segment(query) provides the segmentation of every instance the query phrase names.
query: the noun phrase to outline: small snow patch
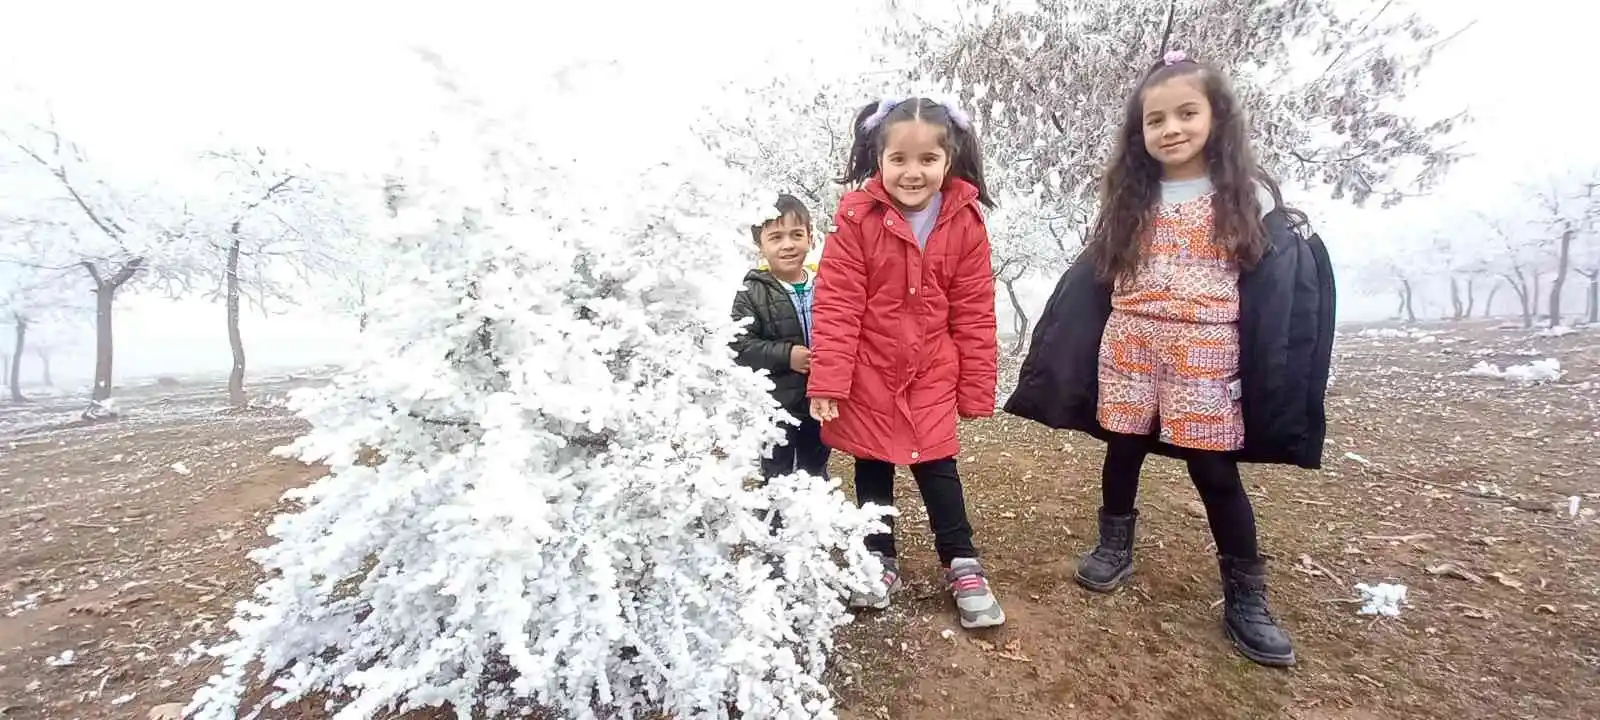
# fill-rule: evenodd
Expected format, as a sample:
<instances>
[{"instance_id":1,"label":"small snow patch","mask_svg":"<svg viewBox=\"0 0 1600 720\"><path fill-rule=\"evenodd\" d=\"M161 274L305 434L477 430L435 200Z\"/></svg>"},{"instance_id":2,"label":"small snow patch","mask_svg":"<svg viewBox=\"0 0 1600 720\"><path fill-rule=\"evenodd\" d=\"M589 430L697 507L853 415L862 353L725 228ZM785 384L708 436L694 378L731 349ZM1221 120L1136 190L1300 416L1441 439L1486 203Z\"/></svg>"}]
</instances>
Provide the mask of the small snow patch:
<instances>
[{"instance_id":1,"label":"small snow patch","mask_svg":"<svg viewBox=\"0 0 1600 720\"><path fill-rule=\"evenodd\" d=\"M1541 329L1534 334L1540 337L1562 337L1577 332L1573 328L1566 326L1557 326Z\"/></svg>"},{"instance_id":2,"label":"small snow patch","mask_svg":"<svg viewBox=\"0 0 1600 720\"><path fill-rule=\"evenodd\" d=\"M64 651L59 655L47 658L45 662L52 667L64 667L74 665L76 660L75 655L75 651L69 649Z\"/></svg>"},{"instance_id":3,"label":"small snow patch","mask_svg":"<svg viewBox=\"0 0 1600 720\"><path fill-rule=\"evenodd\" d=\"M1358 613L1362 615L1380 615L1388 617L1396 617L1400 614L1401 606L1405 603L1408 590L1407 586L1401 584L1381 583L1374 585L1359 582L1354 588L1361 594L1361 598L1365 603Z\"/></svg>"},{"instance_id":4,"label":"small snow patch","mask_svg":"<svg viewBox=\"0 0 1600 720\"><path fill-rule=\"evenodd\" d=\"M175 472L180 475L186 476L190 475L192 471L188 468L186 464L181 461L172 464L171 469Z\"/></svg>"},{"instance_id":5,"label":"small snow patch","mask_svg":"<svg viewBox=\"0 0 1600 720\"><path fill-rule=\"evenodd\" d=\"M1564 375L1559 360L1552 358L1545 358L1523 365L1513 365L1502 369L1492 363L1481 361L1470 369L1455 375L1503 379L1523 384L1531 384L1556 381Z\"/></svg>"}]
</instances>

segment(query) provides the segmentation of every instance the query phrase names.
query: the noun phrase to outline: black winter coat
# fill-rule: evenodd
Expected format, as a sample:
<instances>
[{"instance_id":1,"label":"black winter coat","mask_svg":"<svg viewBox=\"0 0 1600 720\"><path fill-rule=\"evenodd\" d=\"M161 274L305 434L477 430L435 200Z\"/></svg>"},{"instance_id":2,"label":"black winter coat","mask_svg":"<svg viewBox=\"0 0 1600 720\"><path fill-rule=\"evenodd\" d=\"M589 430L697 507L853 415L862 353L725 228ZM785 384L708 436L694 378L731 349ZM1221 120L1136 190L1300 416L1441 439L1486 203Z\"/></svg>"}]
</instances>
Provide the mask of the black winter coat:
<instances>
[{"instance_id":1,"label":"black winter coat","mask_svg":"<svg viewBox=\"0 0 1600 720\"><path fill-rule=\"evenodd\" d=\"M1240 462L1293 465L1312 470L1320 468L1326 431L1325 394L1330 369L1336 301L1334 275L1326 248L1317 234L1308 237L1292 228L1285 212L1278 208L1263 218L1272 244L1256 267L1240 276L1240 375L1245 433L1244 447L1236 456ZM1062 275L1033 332L1031 345L1020 372L1018 385L1005 404L1004 411L1054 428L1083 431L1103 440L1111 436L1097 421L1099 347L1111 309L1111 286L1096 279L1094 264L1082 257ZM1157 441L1154 452L1171 457L1184 457L1185 450Z\"/></svg>"},{"instance_id":2,"label":"black winter coat","mask_svg":"<svg viewBox=\"0 0 1600 720\"><path fill-rule=\"evenodd\" d=\"M768 370L775 385L774 398L789 412L802 421L809 417L809 404L806 398L807 375L793 371L790 362L790 354L794 346L806 346L804 329L789 292L778 279L767 270L751 270L744 279L744 288L736 293L731 314L736 320L751 317L756 319L733 343L737 362L746 367Z\"/></svg>"}]
</instances>

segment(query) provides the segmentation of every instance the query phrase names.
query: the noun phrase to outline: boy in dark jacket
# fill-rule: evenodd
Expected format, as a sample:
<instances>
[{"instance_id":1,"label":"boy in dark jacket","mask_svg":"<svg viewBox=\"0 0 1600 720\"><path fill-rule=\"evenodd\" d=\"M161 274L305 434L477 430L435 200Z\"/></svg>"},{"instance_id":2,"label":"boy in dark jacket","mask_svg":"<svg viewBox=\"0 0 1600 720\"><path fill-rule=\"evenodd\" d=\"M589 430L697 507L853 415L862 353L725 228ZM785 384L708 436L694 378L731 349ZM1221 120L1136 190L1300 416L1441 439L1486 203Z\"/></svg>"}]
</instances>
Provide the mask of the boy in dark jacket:
<instances>
[{"instance_id":1,"label":"boy in dark jacket","mask_svg":"<svg viewBox=\"0 0 1600 720\"><path fill-rule=\"evenodd\" d=\"M806 391L810 362L813 273L804 264L812 244L811 216L805 205L792 195L781 195L776 205L778 217L750 229L766 268L751 270L744 279L745 287L736 294L732 312L734 319L755 318L734 344L739 365L768 370L775 385L773 394L784 410L801 422L798 426L787 425L787 442L773 449L771 457L763 461L762 473L765 478L801 471L824 478L830 450L821 442L819 423L810 415Z\"/></svg>"}]
</instances>

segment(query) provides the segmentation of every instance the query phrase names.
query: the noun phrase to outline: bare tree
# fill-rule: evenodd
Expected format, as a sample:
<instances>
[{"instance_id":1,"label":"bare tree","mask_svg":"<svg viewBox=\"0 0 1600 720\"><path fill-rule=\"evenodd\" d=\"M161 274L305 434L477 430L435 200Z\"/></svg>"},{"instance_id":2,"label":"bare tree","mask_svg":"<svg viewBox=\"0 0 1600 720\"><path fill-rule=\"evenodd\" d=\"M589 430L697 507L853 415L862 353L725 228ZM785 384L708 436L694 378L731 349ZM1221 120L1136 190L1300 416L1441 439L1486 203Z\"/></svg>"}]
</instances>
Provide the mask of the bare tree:
<instances>
[{"instance_id":1,"label":"bare tree","mask_svg":"<svg viewBox=\"0 0 1600 720\"><path fill-rule=\"evenodd\" d=\"M1099 176L1123 117L1125 95L1165 46L1177 47L1220 68L1233 81L1252 121L1253 139L1265 166L1281 179L1329 184L1336 198L1348 197L1359 205L1375 195L1387 206L1434 184L1461 155L1447 139L1464 114L1424 122L1387 109L1413 86L1445 39L1421 19L1381 0L1363 9L1330 0L1260 2L1253 0L1039 0L1026 4L995 0L959 0L957 23L925 20L894 0L899 20L887 33L917 60L914 74L929 74L956 93L983 123L984 142L1008 148L1017 162L1009 170L1021 188L1037 185L1070 200L1093 206Z\"/></svg>"},{"instance_id":2,"label":"bare tree","mask_svg":"<svg viewBox=\"0 0 1600 720\"><path fill-rule=\"evenodd\" d=\"M67 291L63 272L33 268L14 262L4 262L8 257L0 255L0 325L11 325L11 345L4 364L4 379L12 402L23 402L21 377L25 357L49 342L48 336L36 336L35 330L40 324L63 315L76 303ZM20 241L31 237L31 233L5 232L1 236Z\"/></svg>"},{"instance_id":3,"label":"bare tree","mask_svg":"<svg viewBox=\"0 0 1600 720\"><path fill-rule=\"evenodd\" d=\"M1481 230L1475 227L1469 228L1460 227L1460 222L1452 222L1433 234L1429 252L1429 261L1419 265L1436 271L1442 268L1448 276L1451 308L1451 320L1458 321L1471 318L1477 305L1477 285L1489 272Z\"/></svg>"},{"instance_id":4,"label":"bare tree","mask_svg":"<svg viewBox=\"0 0 1600 720\"><path fill-rule=\"evenodd\" d=\"M1012 311L1014 332L1018 338L1009 351L1018 356L1025 348L1031 331L1031 322L1018 291L1018 282L1036 272L1053 271L1065 265L1072 229L1082 218L1062 211L1038 193L1031 195L1010 195L1001 199L998 208L989 214L986 223L991 242L991 264L993 276L997 284L1004 289Z\"/></svg>"},{"instance_id":5,"label":"bare tree","mask_svg":"<svg viewBox=\"0 0 1600 720\"><path fill-rule=\"evenodd\" d=\"M232 357L228 386L229 402L235 408L249 404L244 390L246 356L240 324L243 303L251 302L264 313L272 303L287 304L294 294L288 277L274 277L274 271L302 279L330 272L334 265L319 230L318 204L322 202L323 185L310 169L287 162L261 148L227 148L208 151L202 156L219 167L217 207L207 214L222 223L218 232L205 232L207 243L221 261L216 293L224 300L226 328Z\"/></svg>"},{"instance_id":6,"label":"bare tree","mask_svg":"<svg viewBox=\"0 0 1600 720\"><path fill-rule=\"evenodd\" d=\"M112 394L114 349L113 308L120 291L139 274L149 275L151 283L166 283L170 293L186 281L188 269L182 259L186 213L164 205L153 192L127 192L95 178L85 169L89 161L83 150L60 134L52 116L48 124L28 126L33 140L0 128L0 139L51 180L57 193L38 199L29 218L31 243L10 261L45 270L80 270L89 278L95 300L96 330L96 365L91 406L85 417L96 416Z\"/></svg>"},{"instance_id":7,"label":"bare tree","mask_svg":"<svg viewBox=\"0 0 1600 720\"><path fill-rule=\"evenodd\" d=\"M1524 327L1532 329L1537 311L1537 279L1539 274L1536 256L1538 250L1537 241L1531 241L1525 237L1519 237L1509 220L1492 218L1480 214L1479 218L1503 247L1504 253L1500 260L1498 273L1517 297Z\"/></svg>"},{"instance_id":8,"label":"bare tree","mask_svg":"<svg viewBox=\"0 0 1600 720\"><path fill-rule=\"evenodd\" d=\"M54 387L53 379L51 369L51 359L53 350L51 346L35 342L32 347L32 351L40 363L40 380L45 387Z\"/></svg>"},{"instance_id":9,"label":"bare tree","mask_svg":"<svg viewBox=\"0 0 1600 720\"><path fill-rule=\"evenodd\" d=\"M7 380L11 402L25 402L25 397L21 394L20 372L26 346L27 334L30 323L29 318L20 312L12 311L6 319L13 325L14 332L12 353Z\"/></svg>"},{"instance_id":10,"label":"bare tree","mask_svg":"<svg viewBox=\"0 0 1600 720\"><path fill-rule=\"evenodd\" d=\"M822 229L829 232L833 214L841 195L848 190L835 181L842 175L854 135L852 124L857 110L893 85L893 73L855 73L839 79L806 76L778 78L763 86L742 89L743 97L730 109L708 114L694 129L703 144L727 164L750 175L752 181L776 192L787 192L805 201Z\"/></svg>"},{"instance_id":11,"label":"bare tree","mask_svg":"<svg viewBox=\"0 0 1600 720\"><path fill-rule=\"evenodd\" d=\"M1491 317L1493 305L1495 299L1502 285L1500 279L1492 277L1489 278L1490 286L1489 291L1483 304L1482 317L1486 319Z\"/></svg>"},{"instance_id":12,"label":"bare tree","mask_svg":"<svg viewBox=\"0 0 1600 720\"><path fill-rule=\"evenodd\" d=\"M1562 300L1566 278L1573 265L1574 244L1584 233L1592 231L1596 205L1600 200L1595 188L1600 182L1600 177L1593 175L1581 181L1573 183L1563 179L1552 179L1534 194L1544 218L1544 224L1555 237L1557 258L1555 274L1550 288L1548 306L1550 327L1560 326L1562 317Z\"/></svg>"}]
</instances>

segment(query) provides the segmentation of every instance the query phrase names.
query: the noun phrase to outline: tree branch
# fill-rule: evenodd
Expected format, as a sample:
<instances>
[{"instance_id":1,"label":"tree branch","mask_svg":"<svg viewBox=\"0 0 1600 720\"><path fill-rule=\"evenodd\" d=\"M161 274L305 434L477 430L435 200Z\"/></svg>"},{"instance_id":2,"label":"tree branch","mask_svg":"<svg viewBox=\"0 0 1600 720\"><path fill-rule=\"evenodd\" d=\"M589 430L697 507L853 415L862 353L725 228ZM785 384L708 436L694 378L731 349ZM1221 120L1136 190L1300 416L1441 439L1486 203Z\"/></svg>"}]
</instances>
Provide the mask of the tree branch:
<instances>
[{"instance_id":1,"label":"tree branch","mask_svg":"<svg viewBox=\"0 0 1600 720\"><path fill-rule=\"evenodd\" d=\"M81 261L81 266L85 268L95 284L97 289L104 285L102 278L96 266L92 261Z\"/></svg>"}]
</instances>

